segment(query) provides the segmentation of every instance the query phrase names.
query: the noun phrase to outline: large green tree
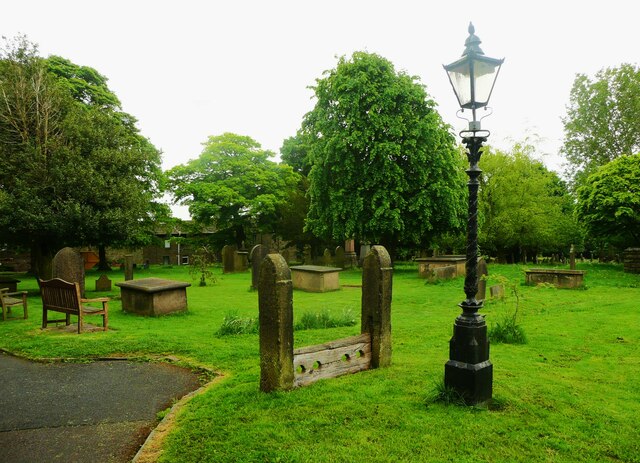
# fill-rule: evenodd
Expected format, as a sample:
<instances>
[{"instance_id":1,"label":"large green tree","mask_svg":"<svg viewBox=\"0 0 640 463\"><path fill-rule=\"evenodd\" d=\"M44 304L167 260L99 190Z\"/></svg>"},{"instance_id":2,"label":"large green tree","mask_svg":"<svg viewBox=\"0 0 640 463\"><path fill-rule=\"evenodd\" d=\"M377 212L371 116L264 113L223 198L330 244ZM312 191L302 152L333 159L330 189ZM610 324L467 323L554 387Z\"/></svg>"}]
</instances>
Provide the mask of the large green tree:
<instances>
[{"instance_id":1,"label":"large green tree","mask_svg":"<svg viewBox=\"0 0 640 463\"><path fill-rule=\"evenodd\" d=\"M640 150L640 68L629 64L623 64L616 68L608 68L600 71L592 78L581 73L576 76L570 95L570 102L567 108L567 115L563 118L565 138L562 150L570 164L570 173L579 183L596 169L622 155L634 154Z\"/></svg>"},{"instance_id":2,"label":"large green tree","mask_svg":"<svg viewBox=\"0 0 640 463\"><path fill-rule=\"evenodd\" d=\"M585 226L590 236L603 244L607 243L619 247L636 246L640 245L640 154L621 156L599 168L596 172L590 175L585 183L578 189L577 216Z\"/></svg>"},{"instance_id":3,"label":"large green tree","mask_svg":"<svg viewBox=\"0 0 640 463\"><path fill-rule=\"evenodd\" d=\"M509 152L486 149L480 162L480 166L483 171L479 195L480 225L480 245L483 252L511 260L521 260L525 255L534 256L540 252L568 252L571 244L581 245L581 233L573 215L573 202L566 185L555 172L550 171L539 161L535 159L535 147L527 143L516 143Z\"/></svg>"},{"instance_id":4,"label":"large green tree","mask_svg":"<svg viewBox=\"0 0 640 463\"><path fill-rule=\"evenodd\" d=\"M313 88L317 101L313 110L305 116L299 136L309 157L310 207L306 227L319 237L340 242L348 238L383 243L392 251L399 244L425 244L438 233L461 227L465 209L464 173L458 168L457 153L453 137L435 109L435 105L417 78L395 70L389 61L375 54L357 52L350 58L340 57L336 68L325 72Z\"/></svg>"},{"instance_id":5,"label":"large green tree","mask_svg":"<svg viewBox=\"0 0 640 463\"><path fill-rule=\"evenodd\" d=\"M168 172L170 188L176 200L189 207L189 212L194 220L203 225L214 225L218 244L233 242L240 246L250 232L275 232L277 224L282 217L283 207L297 190L300 177L287 165L277 163L269 159L274 153L262 149L259 143L247 136L226 133L219 136L211 136L204 145L204 149L198 158L173 168Z\"/></svg>"},{"instance_id":6,"label":"large green tree","mask_svg":"<svg viewBox=\"0 0 640 463\"><path fill-rule=\"evenodd\" d=\"M0 158L3 168L0 173L0 241L30 248L34 272L43 277L50 275L50 261L56 250L64 246L97 245L104 251L104 246L115 244L141 244L148 236L151 215L167 211L153 200L158 199L161 174L159 152L137 131L134 118L120 110L119 101L106 85L106 78L90 68L81 67L59 57L41 58L37 52L37 48L23 36L6 43L0 56Z\"/></svg>"}]
</instances>

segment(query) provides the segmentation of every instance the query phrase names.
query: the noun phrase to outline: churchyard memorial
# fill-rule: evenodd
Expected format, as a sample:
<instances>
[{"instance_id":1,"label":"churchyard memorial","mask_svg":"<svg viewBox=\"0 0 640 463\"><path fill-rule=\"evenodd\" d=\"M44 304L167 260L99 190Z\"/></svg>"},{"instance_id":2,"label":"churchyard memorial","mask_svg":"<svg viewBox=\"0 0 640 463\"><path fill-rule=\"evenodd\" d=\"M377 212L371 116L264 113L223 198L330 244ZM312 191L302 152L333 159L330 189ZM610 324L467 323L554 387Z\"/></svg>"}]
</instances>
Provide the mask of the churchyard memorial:
<instances>
[{"instance_id":1,"label":"churchyard memorial","mask_svg":"<svg viewBox=\"0 0 640 463\"><path fill-rule=\"evenodd\" d=\"M361 310L361 335L337 340L293 350L293 286L291 278L291 271L283 257L277 254L269 254L261 265L259 285L259 324L261 377L260 389L266 392L285 390L310 384L318 380L391 365L391 318L392 276L391 259L383 246L373 246L363 263Z\"/></svg>"},{"instance_id":2,"label":"churchyard memorial","mask_svg":"<svg viewBox=\"0 0 640 463\"><path fill-rule=\"evenodd\" d=\"M116 284L121 290L122 309L127 312L150 316L158 316L187 310L187 297L186 288L192 285L185 282L169 280L158 278L144 278L140 279L122 282Z\"/></svg>"}]
</instances>

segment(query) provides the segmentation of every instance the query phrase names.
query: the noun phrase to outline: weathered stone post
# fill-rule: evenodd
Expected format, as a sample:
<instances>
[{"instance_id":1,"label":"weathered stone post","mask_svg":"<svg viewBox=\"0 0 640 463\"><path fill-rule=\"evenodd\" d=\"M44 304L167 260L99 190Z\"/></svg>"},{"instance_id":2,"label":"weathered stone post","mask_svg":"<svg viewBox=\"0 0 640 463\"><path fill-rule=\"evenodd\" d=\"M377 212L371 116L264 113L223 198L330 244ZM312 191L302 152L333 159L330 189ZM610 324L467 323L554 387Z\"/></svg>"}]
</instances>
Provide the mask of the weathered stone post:
<instances>
[{"instance_id":1,"label":"weathered stone post","mask_svg":"<svg viewBox=\"0 0 640 463\"><path fill-rule=\"evenodd\" d=\"M331 253L329 249L325 248L323 255L322 261L322 265L325 266L331 267L333 265L333 261Z\"/></svg>"},{"instance_id":2,"label":"weathered stone post","mask_svg":"<svg viewBox=\"0 0 640 463\"><path fill-rule=\"evenodd\" d=\"M345 264L344 268L353 268L357 267L358 261L357 255L355 252L355 239L349 239L345 241Z\"/></svg>"},{"instance_id":3,"label":"weathered stone post","mask_svg":"<svg viewBox=\"0 0 640 463\"><path fill-rule=\"evenodd\" d=\"M570 269L572 270L576 270L575 251L575 246L572 244L570 248Z\"/></svg>"},{"instance_id":4,"label":"weathered stone post","mask_svg":"<svg viewBox=\"0 0 640 463\"><path fill-rule=\"evenodd\" d=\"M290 270L283 256L279 254L269 254L263 259L260 269L258 286L259 312L260 364L261 368L260 389L265 392L289 389L293 387L294 372L293 367L293 290Z\"/></svg>"},{"instance_id":5,"label":"weathered stone post","mask_svg":"<svg viewBox=\"0 0 640 463\"><path fill-rule=\"evenodd\" d=\"M486 262L484 258L480 258L478 261L478 290L476 294L476 300L480 301L486 299L486 285L487 281L484 277L488 276L488 268Z\"/></svg>"},{"instance_id":6,"label":"weathered stone post","mask_svg":"<svg viewBox=\"0 0 640 463\"><path fill-rule=\"evenodd\" d=\"M125 281L133 280L133 255L125 255L124 270Z\"/></svg>"},{"instance_id":7,"label":"weathered stone post","mask_svg":"<svg viewBox=\"0 0 640 463\"><path fill-rule=\"evenodd\" d=\"M392 352L391 335L392 270L390 255L383 246L374 245L363 260L361 333L370 333L372 342L371 363L371 368L385 367L390 365Z\"/></svg>"}]
</instances>

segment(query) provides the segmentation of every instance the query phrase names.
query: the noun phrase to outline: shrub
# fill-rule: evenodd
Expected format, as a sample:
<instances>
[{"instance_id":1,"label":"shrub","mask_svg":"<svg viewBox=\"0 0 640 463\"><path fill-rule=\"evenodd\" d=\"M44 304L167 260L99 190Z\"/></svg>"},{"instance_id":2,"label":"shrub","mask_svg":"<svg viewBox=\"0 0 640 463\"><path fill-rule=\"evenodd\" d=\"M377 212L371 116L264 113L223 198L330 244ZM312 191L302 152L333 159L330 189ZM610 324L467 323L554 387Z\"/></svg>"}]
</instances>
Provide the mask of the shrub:
<instances>
[{"instance_id":1,"label":"shrub","mask_svg":"<svg viewBox=\"0 0 640 463\"><path fill-rule=\"evenodd\" d=\"M488 334L491 341L493 342L511 344L524 344L527 342L525 332L521 325L517 324L516 319L517 311L512 315L505 315L491 327Z\"/></svg>"},{"instance_id":2,"label":"shrub","mask_svg":"<svg viewBox=\"0 0 640 463\"><path fill-rule=\"evenodd\" d=\"M506 277L500 276L498 279L502 285L509 288L512 294L515 298L515 309L513 314L508 314L501 317L489 330L488 335L491 342L511 344L524 344L527 342L525 333L523 327L517 323L518 310L519 308L520 294L518 290L518 282L508 281Z\"/></svg>"},{"instance_id":3,"label":"shrub","mask_svg":"<svg viewBox=\"0 0 640 463\"><path fill-rule=\"evenodd\" d=\"M348 326L353 326L356 324L356 320L351 311L346 309L340 316L335 317L326 309L320 312L305 312L294 326L294 330L321 329Z\"/></svg>"},{"instance_id":4,"label":"shrub","mask_svg":"<svg viewBox=\"0 0 640 463\"><path fill-rule=\"evenodd\" d=\"M224 316L223 322L216 334L218 336L245 334L253 334L258 333L259 327L257 319L249 318L242 318L235 312L231 312Z\"/></svg>"}]
</instances>

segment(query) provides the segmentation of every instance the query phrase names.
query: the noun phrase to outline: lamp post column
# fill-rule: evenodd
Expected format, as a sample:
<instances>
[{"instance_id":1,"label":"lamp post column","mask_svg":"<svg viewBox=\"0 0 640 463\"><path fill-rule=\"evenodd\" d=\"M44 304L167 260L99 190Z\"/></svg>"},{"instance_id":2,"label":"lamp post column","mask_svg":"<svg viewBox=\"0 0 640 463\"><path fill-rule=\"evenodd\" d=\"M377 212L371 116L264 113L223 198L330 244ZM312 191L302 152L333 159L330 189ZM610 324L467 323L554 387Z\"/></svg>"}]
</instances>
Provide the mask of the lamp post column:
<instances>
[{"instance_id":1,"label":"lamp post column","mask_svg":"<svg viewBox=\"0 0 640 463\"><path fill-rule=\"evenodd\" d=\"M462 139L467 148L467 155L470 166L467 172L469 178L468 187L469 193L467 233L465 293L466 299L458 305L463 311L455 320L453 332L453 336L450 341L450 355L445 367L445 386L456 390L467 404L479 404L492 398L493 366L489 359L489 343L487 335L487 327L483 316L478 313L484 302L476 300L478 285L477 263L478 259L478 200L479 178L482 171L478 167L482 145L488 138L474 135Z\"/></svg>"}]
</instances>

